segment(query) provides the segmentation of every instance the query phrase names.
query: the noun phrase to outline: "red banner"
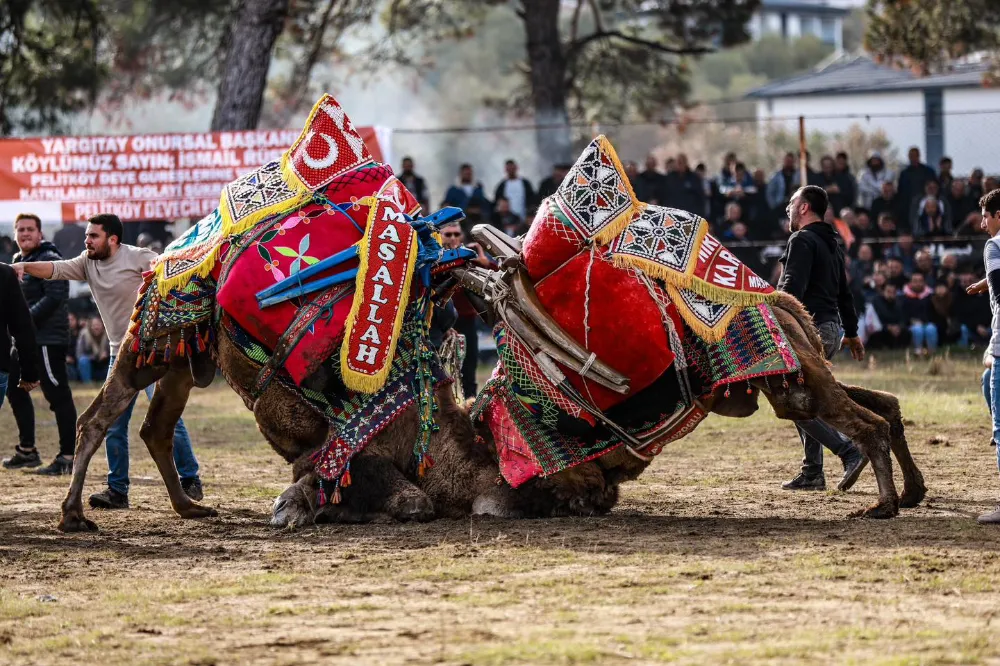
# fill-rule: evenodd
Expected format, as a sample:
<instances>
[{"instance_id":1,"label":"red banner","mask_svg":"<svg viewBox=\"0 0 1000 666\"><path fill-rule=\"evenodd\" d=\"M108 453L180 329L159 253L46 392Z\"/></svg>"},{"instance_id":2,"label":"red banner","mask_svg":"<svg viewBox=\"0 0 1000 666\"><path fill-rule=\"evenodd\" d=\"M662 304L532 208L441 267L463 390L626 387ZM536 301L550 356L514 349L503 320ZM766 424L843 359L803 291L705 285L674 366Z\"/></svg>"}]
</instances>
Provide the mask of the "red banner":
<instances>
[{"instance_id":1,"label":"red banner","mask_svg":"<svg viewBox=\"0 0 1000 666\"><path fill-rule=\"evenodd\" d=\"M45 137L25 139L0 139L0 221L13 219L18 212L34 212L45 221L82 221L99 213L115 213L124 221L150 220L198 219L216 209L223 186L245 173L277 158L299 138L300 130L255 130L257 131L145 135ZM356 130L375 159L382 162L383 155L373 127L361 127Z\"/></svg>"}]
</instances>

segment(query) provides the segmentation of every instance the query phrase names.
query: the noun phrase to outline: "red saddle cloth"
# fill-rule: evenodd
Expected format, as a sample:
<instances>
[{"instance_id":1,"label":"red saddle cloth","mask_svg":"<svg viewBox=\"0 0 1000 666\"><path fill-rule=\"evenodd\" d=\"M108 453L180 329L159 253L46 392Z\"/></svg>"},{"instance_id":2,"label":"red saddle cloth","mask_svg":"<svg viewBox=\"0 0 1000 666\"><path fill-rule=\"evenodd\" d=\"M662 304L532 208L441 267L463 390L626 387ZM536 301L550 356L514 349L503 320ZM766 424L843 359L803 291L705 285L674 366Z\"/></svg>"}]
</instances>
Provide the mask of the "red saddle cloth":
<instances>
[{"instance_id":1,"label":"red saddle cloth","mask_svg":"<svg viewBox=\"0 0 1000 666\"><path fill-rule=\"evenodd\" d=\"M541 207L523 243L522 257L541 303L566 332L605 363L630 379L630 394L622 395L605 388L563 367L569 381L585 396L591 396L596 407L606 410L653 383L674 362L664 316L672 316L677 333L682 336L683 326L673 305L669 303L658 303L653 291L634 272L614 265L606 247L597 244L587 247L581 234L568 223L556 204L550 198Z\"/></svg>"},{"instance_id":2,"label":"red saddle cloth","mask_svg":"<svg viewBox=\"0 0 1000 666\"><path fill-rule=\"evenodd\" d=\"M337 178L326 188L325 195L335 206L312 203L285 217L246 232L239 243L231 246L224 257L217 302L236 322L272 351L287 330L298 331L302 337L287 356L284 366L296 383L300 383L338 350L343 339L346 320L352 305L353 279L345 283L346 296L334 303L304 331L298 330L303 324L295 322L301 307L319 296L318 292L264 308L258 307L256 293L304 269L357 243L362 237L369 214L371 200L364 199L380 195L394 201L402 212L414 212L418 207L415 197L393 176L390 166L378 164L360 168ZM310 282L357 267L357 260L351 260L310 278Z\"/></svg>"}]
</instances>

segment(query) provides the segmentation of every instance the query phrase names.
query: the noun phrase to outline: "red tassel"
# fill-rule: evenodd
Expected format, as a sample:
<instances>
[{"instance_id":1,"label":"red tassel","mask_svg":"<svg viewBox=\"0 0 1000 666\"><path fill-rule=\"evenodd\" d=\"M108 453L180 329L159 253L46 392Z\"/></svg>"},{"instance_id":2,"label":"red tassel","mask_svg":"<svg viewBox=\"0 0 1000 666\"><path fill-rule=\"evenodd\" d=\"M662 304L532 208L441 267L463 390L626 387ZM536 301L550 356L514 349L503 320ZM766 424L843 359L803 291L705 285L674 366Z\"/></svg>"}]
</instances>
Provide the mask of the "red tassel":
<instances>
[{"instance_id":1,"label":"red tassel","mask_svg":"<svg viewBox=\"0 0 1000 666\"><path fill-rule=\"evenodd\" d=\"M340 486L338 485L333 494L331 500L332 504L340 504L342 500L340 490Z\"/></svg>"},{"instance_id":2,"label":"red tassel","mask_svg":"<svg viewBox=\"0 0 1000 666\"><path fill-rule=\"evenodd\" d=\"M428 454L425 454L424 459L425 471L427 471L434 467L435 463L434 459Z\"/></svg>"},{"instance_id":3,"label":"red tassel","mask_svg":"<svg viewBox=\"0 0 1000 666\"><path fill-rule=\"evenodd\" d=\"M344 471L341 481L341 486L345 488L350 486L352 482L351 475L349 469Z\"/></svg>"},{"instance_id":4,"label":"red tassel","mask_svg":"<svg viewBox=\"0 0 1000 666\"><path fill-rule=\"evenodd\" d=\"M187 350L187 346L185 340L182 338L178 343L176 351L177 356L182 357L186 356Z\"/></svg>"},{"instance_id":5,"label":"red tassel","mask_svg":"<svg viewBox=\"0 0 1000 666\"><path fill-rule=\"evenodd\" d=\"M196 334L195 336L196 344L197 351L200 353L204 353L206 350L206 345L204 341L201 336Z\"/></svg>"},{"instance_id":6,"label":"red tassel","mask_svg":"<svg viewBox=\"0 0 1000 666\"><path fill-rule=\"evenodd\" d=\"M154 345L154 347L149 354L149 355L146 359L146 365L150 366L155 365L156 359L156 350Z\"/></svg>"},{"instance_id":7,"label":"red tassel","mask_svg":"<svg viewBox=\"0 0 1000 666\"><path fill-rule=\"evenodd\" d=\"M139 354L137 357L136 364L136 368L142 368L144 364L144 359L143 355Z\"/></svg>"},{"instance_id":8,"label":"red tassel","mask_svg":"<svg viewBox=\"0 0 1000 666\"><path fill-rule=\"evenodd\" d=\"M138 353L140 348L139 345L139 339L135 338L131 346L130 350L134 353Z\"/></svg>"}]
</instances>

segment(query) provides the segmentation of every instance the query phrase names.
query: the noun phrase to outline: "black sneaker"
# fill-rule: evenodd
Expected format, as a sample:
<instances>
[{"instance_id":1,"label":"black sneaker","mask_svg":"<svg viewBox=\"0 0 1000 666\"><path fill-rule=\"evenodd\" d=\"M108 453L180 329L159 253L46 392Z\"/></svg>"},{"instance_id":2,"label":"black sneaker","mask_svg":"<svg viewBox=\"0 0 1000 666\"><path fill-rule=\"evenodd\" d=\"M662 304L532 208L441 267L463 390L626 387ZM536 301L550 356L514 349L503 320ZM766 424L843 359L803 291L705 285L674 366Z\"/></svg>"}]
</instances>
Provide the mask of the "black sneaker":
<instances>
[{"instance_id":1,"label":"black sneaker","mask_svg":"<svg viewBox=\"0 0 1000 666\"><path fill-rule=\"evenodd\" d=\"M821 473L814 475L808 475L803 472L792 480L782 484L782 488L786 490L803 490L822 491L826 489L825 480L825 476Z\"/></svg>"},{"instance_id":2,"label":"black sneaker","mask_svg":"<svg viewBox=\"0 0 1000 666\"><path fill-rule=\"evenodd\" d=\"M91 495L89 499L89 503L92 508L112 510L129 508L128 495L120 493L109 487L102 492Z\"/></svg>"},{"instance_id":3,"label":"black sneaker","mask_svg":"<svg viewBox=\"0 0 1000 666\"><path fill-rule=\"evenodd\" d=\"M4 459L2 463L3 468L12 470L17 469L24 469L37 467L41 465L41 459L37 450L35 449L28 453L24 453L18 448L12 457Z\"/></svg>"},{"instance_id":4,"label":"black sneaker","mask_svg":"<svg viewBox=\"0 0 1000 666\"><path fill-rule=\"evenodd\" d=\"M203 489L202 484L199 478L194 478L192 479L181 479L182 488L187 496L192 500L196 502L203 500Z\"/></svg>"},{"instance_id":5,"label":"black sneaker","mask_svg":"<svg viewBox=\"0 0 1000 666\"><path fill-rule=\"evenodd\" d=\"M72 473L73 467L73 459L64 457L60 455L55 458L51 464L37 469L33 473L38 475L55 476L67 475Z\"/></svg>"},{"instance_id":6,"label":"black sneaker","mask_svg":"<svg viewBox=\"0 0 1000 666\"><path fill-rule=\"evenodd\" d=\"M844 470L844 474L837 486L838 491L847 491L855 484L868 462L868 459L858 452L855 455L842 459Z\"/></svg>"}]
</instances>

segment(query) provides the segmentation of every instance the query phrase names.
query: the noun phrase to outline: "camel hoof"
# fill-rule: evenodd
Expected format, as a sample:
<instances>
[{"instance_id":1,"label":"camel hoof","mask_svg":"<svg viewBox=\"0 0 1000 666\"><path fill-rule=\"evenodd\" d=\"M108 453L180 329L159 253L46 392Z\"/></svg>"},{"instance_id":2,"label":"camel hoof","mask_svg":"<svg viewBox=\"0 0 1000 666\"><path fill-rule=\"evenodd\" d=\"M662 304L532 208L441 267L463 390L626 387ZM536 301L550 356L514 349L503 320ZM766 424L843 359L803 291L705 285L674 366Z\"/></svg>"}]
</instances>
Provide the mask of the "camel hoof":
<instances>
[{"instance_id":1,"label":"camel hoof","mask_svg":"<svg viewBox=\"0 0 1000 666\"><path fill-rule=\"evenodd\" d=\"M879 503L860 511L852 513L849 517L853 518L874 519L890 519L898 516L898 506L894 504L883 503Z\"/></svg>"},{"instance_id":2,"label":"camel hoof","mask_svg":"<svg viewBox=\"0 0 1000 666\"><path fill-rule=\"evenodd\" d=\"M905 488L903 493L900 497L899 504L900 508L914 508L920 505L926 495L927 490L926 487L921 486L916 489L911 491L911 488Z\"/></svg>"},{"instance_id":3,"label":"camel hoof","mask_svg":"<svg viewBox=\"0 0 1000 666\"><path fill-rule=\"evenodd\" d=\"M92 532L98 532L98 527L96 523L86 518L81 514L71 514L63 516L58 525L58 529L65 533Z\"/></svg>"},{"instance_id":4,"label":"camel hoof","mask_svg":"<svg viewBox=\"0 0 1000 666\"><path fill-rule=\"evenodd\" d=\"M198 519L214 517L218 517L218 512L213 508L200 505L192 502L189 506L177 511L181 518L186 519Z\"/></svg>"}]
</instances>

